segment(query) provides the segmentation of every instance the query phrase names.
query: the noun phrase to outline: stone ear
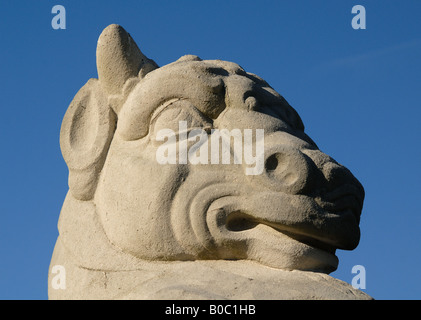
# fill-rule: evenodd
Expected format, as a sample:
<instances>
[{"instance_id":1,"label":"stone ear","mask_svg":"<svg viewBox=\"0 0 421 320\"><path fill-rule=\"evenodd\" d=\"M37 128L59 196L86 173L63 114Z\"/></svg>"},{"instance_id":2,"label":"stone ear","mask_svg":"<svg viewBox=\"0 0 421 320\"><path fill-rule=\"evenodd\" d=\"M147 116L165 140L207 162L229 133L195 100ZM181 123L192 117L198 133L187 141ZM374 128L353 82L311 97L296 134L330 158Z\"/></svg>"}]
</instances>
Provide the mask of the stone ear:
<instances>
[{"instance_id":1,"label":"stone ear","mask_svg":"<svg viewBox=\"0 0 421 320\"><path fill-rule=\"evenodd\" d=\"M114 112L108 105L107 97L104 93L98 79L90 79L77 93L67 110L62 123L60 135L60 145L64 159L69 169L69 188L73 196L79 200L88 200L92 199L95 191L99 173L104 163L108 149L115 131L117 118Z\"/></svg>"},{"instance_id":2,"label":"stone ear","mask_svg":"<svg viewBox=\"0 0 421 320\"><path fill-rule=\"evenodd\" d=\"M72 194L77 200L89 200L93 198L96 188L98 177L103 165L112 139L115 131L118 114L127 97L139 81L149 73L158 67L154 61L147 58L140 50L129 34L120 25L112 24L103 30L98 40L96 55L97 61L98 79L90 79L78 92L71 103L63 119L60 135L60 144L63 156L69 168L69 187Z\"/></svg>"},{"instance_id":3,"label":"stone ear","mask_svg":"<svg viewBox=\"0 0 421 320\"><path fill-rule=\"evenodd\" d=\"M109 104L118 116L121 107L128 95L137 83L150 72L159 67L153 60L147 58L140 50L130 34L126 32L124 28L116 24L112 24L105 28L98 39L96 55L98 76L103 89L108 98Z\"/></svg>"}]
</instances>

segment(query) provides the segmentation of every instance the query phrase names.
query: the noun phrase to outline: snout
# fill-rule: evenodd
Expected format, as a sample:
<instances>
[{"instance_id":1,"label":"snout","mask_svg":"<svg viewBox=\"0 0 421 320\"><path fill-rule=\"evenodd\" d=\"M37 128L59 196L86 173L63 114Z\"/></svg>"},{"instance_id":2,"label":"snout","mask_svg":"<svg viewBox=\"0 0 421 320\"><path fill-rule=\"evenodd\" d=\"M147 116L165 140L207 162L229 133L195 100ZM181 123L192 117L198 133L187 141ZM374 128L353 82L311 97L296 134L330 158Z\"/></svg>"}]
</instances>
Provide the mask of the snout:
<instances>
[{"instance_id":1,"label":"snout","mask_svg":"<svg viewBox=\"0 0 421 320\"><path fill-rule=\"evenodd\" d=\"M270 144L265 148L263 173L259 176L251 177L253 185L259 183L268 189L261 194L265 194L265 203L271 202L281 204L278 200L282 198L283 205L291 208L286 216L285 209L272 206L267 214L256 210L251 216L270 225L276 229L288 232L292 237L303 239L308 243L315 244L325 244L332 248L352 250L358 245L360 236L359 225L364 199L364 190L361 184L349 170L319 150L305 143L297 144L294 139L287 139L288 143L284 140L281 144Z\"/></svg>"},{"instance_id":2,"label":"snout","mask_svg":"<svg viewBox=\"0 0 421 320\"><path fill-rule=\"evenodd\" d=\"M259 180L250 182L253 183L263 184L271 190L291 195L306 195L311 197L320 198L327 202L333 202L346 197L352 198L356 201L346 201L355 209L355 213L359 216L362 206L365 194L364 189L362 185L347 168L339 164L335 160L307 142L290 135L284 133L273 137L265 137L265 147L264 152L260 157L262 158L263 168L262 173L250 178Z\"/></svg>"},{"instance_id":3,"label":"snout","mask_svg":"<svg viewBox=\"0 0 421 320\"><path fill-rule=\"evenodd\" d=\"M365 194L363 186L361 184L347 168L334 162L326 162L322 169L324 179L322 182L322 187L320 190L320 196L315 199L322 208L331 212L341 213L342 212L351 211L359 225Z\"/></svg>"}]
</instances>

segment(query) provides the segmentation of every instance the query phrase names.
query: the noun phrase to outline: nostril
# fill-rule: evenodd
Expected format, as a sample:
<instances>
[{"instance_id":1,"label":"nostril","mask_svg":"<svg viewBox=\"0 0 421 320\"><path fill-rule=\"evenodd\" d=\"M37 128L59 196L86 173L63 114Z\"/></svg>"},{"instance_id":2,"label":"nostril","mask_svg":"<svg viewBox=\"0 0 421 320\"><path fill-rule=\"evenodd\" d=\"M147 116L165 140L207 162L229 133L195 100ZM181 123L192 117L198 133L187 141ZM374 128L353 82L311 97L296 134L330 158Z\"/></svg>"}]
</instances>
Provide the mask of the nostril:
<instances>
[{"instance_id":1,"label":"nostril","mask_svg":"<svg viewBox=\"0 0 421 320\"><path fill-rule=\"evenodd\" d=\"M275 153L274 155L272 155L267 159L265 164L265 168L267 172L271 172L275 171L278 166L278 159Z\"/></svg>"},{"instance_id":2,"label":"nostril","mask_svg":"<svg viewBox=\"0 0 421 320\"><path fill-rule=\"evenodd\" d=\"M291 165L291 156L283 152L276 152L268 157L266 160L265 165L266 172L269 174L273 174L277 173L278 174L284 172L289 169L290 169Z\"/></svg>"},{"instance_id":3,"label":"nostril","mask_svg":"<svg viewBox=\"0 0 421 320\"><path fill-rule=\"evenodd\" d=\"M294 184L299 177L299 176L296 172L298 168L295 168L293 163L290 162L292 161L291 157L286 154L281 152L278 152L271 155L266 159L265 166L266 173L269 178L284 186L289 186Z\"/></svg>"},{"instance_id":4,"label":"nostril","mask_svg":"<svg viewBox=\"0 0 421 320\"><path fill-rule=\"evenodd\" d=\"M281 145L275 145L274 147L265 149L266 156L265 157L263 174L255 176L255 179L259 179L261 183L273 190L291 194L300 194L307 191L307 187L312 185L310 176L312 171L312 167L311 160L306 157L299 149Z\"/></svg>"}]
</instances>

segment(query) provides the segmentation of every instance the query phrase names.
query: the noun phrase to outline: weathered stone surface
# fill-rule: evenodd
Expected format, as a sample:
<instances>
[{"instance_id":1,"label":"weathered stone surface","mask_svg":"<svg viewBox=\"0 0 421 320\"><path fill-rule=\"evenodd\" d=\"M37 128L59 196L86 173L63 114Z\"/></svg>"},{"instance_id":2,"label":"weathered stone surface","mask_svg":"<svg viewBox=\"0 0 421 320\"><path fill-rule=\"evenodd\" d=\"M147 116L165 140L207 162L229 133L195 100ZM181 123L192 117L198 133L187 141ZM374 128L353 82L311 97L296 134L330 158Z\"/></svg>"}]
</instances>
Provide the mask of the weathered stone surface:
<instances>
[{"instance_id":1,"label":"weathered stone surface","mask_svg":"<svg viewBox=\"0 0 421 320\"><path fill-rule=\"evenodd\" d=\"M49 299L371 299L366 294L328 275L337 268L336 249L353 250L360 239L359 222L364 196L364 189L350 171L322 152L304 132L304 126L297 112L261 78L244 70L235 63L217 60L202 60L195 56L187 55L168 65L159 67L144 55L122 27L113 24L104 30L98 40L97 55L98 79L90 79L76 95L65 114L60 135L62 152L69 169L69 189L59 219L59 235L50 265ZM235 137L241 137L241 154L227 141L231 149L224 153L222 141L215 138L224 129ZM66 286L65 290L52 287L52 268L56 265L64 266ZM211 147L214 141L221 141L216 150ZM223 162L224 155L228 156L229 164Z\"/></svg>"}]
</instances>

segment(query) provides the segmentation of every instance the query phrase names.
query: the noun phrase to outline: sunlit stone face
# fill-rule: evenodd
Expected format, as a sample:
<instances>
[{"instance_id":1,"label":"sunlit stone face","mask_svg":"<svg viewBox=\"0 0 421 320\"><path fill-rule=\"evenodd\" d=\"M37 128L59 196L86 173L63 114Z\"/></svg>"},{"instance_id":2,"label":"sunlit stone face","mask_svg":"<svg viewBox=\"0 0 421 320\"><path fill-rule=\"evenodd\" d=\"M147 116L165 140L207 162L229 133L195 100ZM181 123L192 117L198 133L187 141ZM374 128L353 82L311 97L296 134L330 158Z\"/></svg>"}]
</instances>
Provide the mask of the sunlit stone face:
<instances>
[{"instance_id":1,"label":"sunlit stone face","mask_svg":"<svg viewBox=\"0 0 421 320\"><path fill-rule=\"evenodd\" d=\"M98 79L91 79L77 92L64 117L60 134L61 151L69 169L69 191L64 202L58 223L59 235L50 264L49 297L53 299L283 299L368 299L365 294L325 274L337 269L336 249L354 249L358 244L360 236L359 223L364 196L364 189L351 172L322 152L304 131L304 126L297 112L265 81L234 63L220 60L202 60L196 56L187 55L170 64L160 67L141 52L129 34L119 25L109 25L98 38L97 53ZM66 290L57 290L55 270L65 271Z\"/></svg>"},{"instance_id":2,"label":"sunlit stone face","mask_svg":"<svg viewBox=\"0 0 421 320\"><path fill-rule=\"evenodd\" d=\"M250 259L271 267L330 272L337 267L336 249L354 249L359 241L359 221L364 193L361 185L348 170L320 151L315 144L304 132L302 121L294 109L262 79L246 72L236 64L222 61L206 61L191 58L154 70L137 84L122 107L116 132L110 147L98 187L96 203L105 231L112 242L139 258L170 260L218 259ZM229 151L229 161L223 161L223 140ZM221 139L219 132L228 133L228 140ZM243 144L236 149L235 140L237 136ZM249 153L254 160L246 162ZM144 88L154 88L152 93ZM160 91L159 100L155 95Z\"/></svg>"}]
</instances>

